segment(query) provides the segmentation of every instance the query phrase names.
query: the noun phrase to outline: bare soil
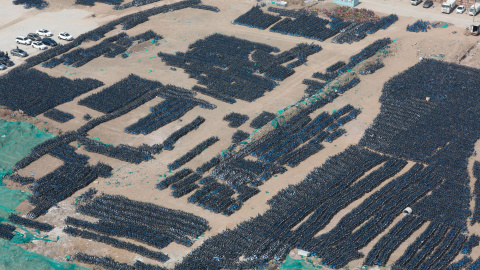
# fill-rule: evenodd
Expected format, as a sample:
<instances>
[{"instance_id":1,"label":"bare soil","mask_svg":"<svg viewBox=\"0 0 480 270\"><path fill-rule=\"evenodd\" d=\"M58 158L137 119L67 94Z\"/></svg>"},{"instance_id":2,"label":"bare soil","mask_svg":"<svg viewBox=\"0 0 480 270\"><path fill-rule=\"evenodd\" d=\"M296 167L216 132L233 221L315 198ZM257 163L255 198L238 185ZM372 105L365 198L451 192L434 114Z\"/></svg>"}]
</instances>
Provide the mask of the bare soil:
<instances>
[{"instance_id":1,"label":"bare soil","mask_svg":"<svg viewBox=\"0 0 480 270\"><path fill-rule=\"evenodd\" d=\"M306 65L296 68L296 72L263 97L251 103L240 101L231 105L200 94L201 98L217 105L215 110L196 108L186 114L181 121L174 122L148 135L132 135L123 132L125 128L147 114L150 107L162 99L157 98L141 106L128 114L103 124L89 132L90 136L100 138L102 142L116 145L123 144L138 146L144 143L149 144L160 143L173 132L200 115L208 120L197 130L180 139L173 151L163 151L151 161L136 165L88 152L92 165L101 160L114 168L114 175L107 179L100 179L63 202L38 219L55 225L56 229L49 234L50 238L60 237L58 242L35 241L22 247L64 262L66 256L81 252L100 256L109 255L119 262L130 262L137 258L135 254L96 242L70 237L62 232L64 217L77 215L74 205L75 198L92 186L102 193L123 195L130 198L192 213L208 220L212 229L198 239L191 248L172 244L162 250L172 258L164 266L171 267L210 237L241 222L263 213L268 209L267 201L279 191L289 185L299 183L315 167L321 166L327 158L341 152L350 145L357 143L380 111L379 99L383 85L389 78L414 65L422 58L431 58L480 68L479 38L463 34L468 19L454 14L441 16L428 10L428 16L434 19L454 20L458 24L444 28L432 29L425 33L412 33L405 30L407 25L422 17L420 11L406 12L412 7L406 2L363 0L359 8L365 7L386 14L391 13L390 4L399 10L400 20L390 27L351 45L314 41L231 24L233 20L257 3L253 0L228 1L224 0L203 0L205 4L217 6L222 11L218 13L195 9L187 9L159 15L125 32L132 36L152 29L163 36L158 47L148 42L132 47L128 59L117 58L111 59L100 57L79 68L60 65L52 69L36 68L53 76L64 76L70 78L94 78L104 82L105 86L83 95L57 107L75 115L74 119L64 124L56 123L41 115L35 118L1 108L0 117L9 120L28 121L57 135L69 130L75 130L86 122L82 117L87 113L96 118L103 114L77 104L78 100L111 85L132 73L144 78L189 89L197 83L180 70L173 71L156 57L159 51L170 53L187 50L188 45L213 33L220 33L276 46L282 50L288 50L300 42L315 43L323 47L322 51L309 57ZM205 139L211 136L218 136L221 140L184 166L193 170L229 146L234 132L222 118L230 112L246 114L252 119L263 111L276 112L293 104L303 96L306 86L301 83L304 78L310 78L314 72L321 71L337 61L345 61L374 41L385 37L392 38L391 52L382 60L386 66L370 75L354 74L362 80L357 86L320 110L331 112L348 104L363 110L359 117L345 126L348 133L331 144L325 143L325 149L283 174L270 180L260 187L261 192L245 203L241 210L228 217L210 212L187 202L187 195L179 199L172 198L168 189L161 191L155 188L155 184L171 173L167 168L168 163L179 157ZM9 4L3 6L0 13L11 14L5 21L0 22L0 50L15 48L14 38L18 35L33 32L41 25L55 33L66 30L75 36L92 29L114 18L154 6L168 4L176 1L162 1L145 7L116 11L107 5L97 3L95 7L73 6L74 0L50 0L50 7L44 11L28 10ZM50 157L44 157L17 173L39 177L61 165L60 161ZM334 224L345 214L359 204L362 200L357 200L336 216L330 224ZM395 261L414 238L413 236L392 255L390 263ZM25 213L33 208L25 201L16 209ZM333 1L321 1L315 7L332 7ZM254 131L245 124L238 129L248 132ZM362 259L351 263L352 268L360 266ZM99 42L87 42L80 47L93 46ZM26 189L6 180L10 187ZM480 249L475 247L473 256L480 256ZM116 29L106 36L114 35L122 31ZM35 49L28 47L27 52L35 54ZM147 263L157 263L149 259L143 259ZM18 66L23 60L14 59ZM78 153L87 153L81 147ZM368 251L371 244L363 251Z\"/></svg>"}]
</instances>

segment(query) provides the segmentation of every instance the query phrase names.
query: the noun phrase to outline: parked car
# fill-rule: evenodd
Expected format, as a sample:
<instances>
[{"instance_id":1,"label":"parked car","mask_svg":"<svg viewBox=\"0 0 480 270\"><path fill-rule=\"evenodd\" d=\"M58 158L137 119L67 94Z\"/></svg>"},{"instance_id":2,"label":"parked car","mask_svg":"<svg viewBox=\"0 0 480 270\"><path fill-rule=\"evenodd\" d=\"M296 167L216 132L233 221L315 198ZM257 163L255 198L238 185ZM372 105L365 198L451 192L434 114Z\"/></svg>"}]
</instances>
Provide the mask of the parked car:
<instances>
[{"instance_id":1,"label":"parked car","mask_svg":"<svg viewBox=\"0 0 480 270\"><path fill-rule=\"evenodd\" d=\"M16 56L23 57L27 57L28 55L28 53L22 50L17 47L16 49L13 49L10 51L11 55Z\"/></svg>"},{"instance_id":2,"label":"parked car","mask_svg":"<svg viewBox=\"0 0 480 270\"><path fill-rule=\"evenodd\" d=\"M459 5L456 9L456 13L459 14L460 14L464 13L466 9L464 5Z\"/></svg>"},{"instance_id":3,"label":"parked car","mask_svg":"<svg viewBox=\"0 0 480 270\"><path fill-rule=\"evenodd\" d=\"M22 36L17 36L16 38L16 42L19 44L30 45L32 42L32 40L26 37Z\"/></svg>"},{"instance_id":4,"label":"parked car","mask_svg":"<svg viewBox=\"0 0 480 270\"><path fill-rule=\"evenodd\" d=\"M411 0L411 4L416 6L422 2L422 0Z\"/></svg>"},{"instance_id":5,"label":"parked car","mask_svg":"<svg viewBox=\"0 0 480 270\"><path fill-rule=\"evenodd\" d=\"M27 36L27 38L31 39L33 41L41 41L41 37L37 34L33 33L29 33Z\"/></svg>"},{"instance_id":6,"label":"parked car","mask_svg":"<svg viewBox=\"0 0 480 270\"><path fill-rule=\"evenodd\" d=\"M35 41L32 43L32 47L42 50L46 50L47 48L46 44L45 46L41 41Z\"/></svg>"},{"instance_id":7,"label":"parked car","mask_svg":"<svg viewBox=\"0 0 480 270\"><path fill-rule=\"evenodd\" d=\"M53 47L58 45L58 43L54 40L50 38L43 38L42 41L42 43L46 45L51 46Z\"/></svg>"},{"instance_id":8,"label":"parked car","mask_svg":"<svg viewBox=\"0 0 480 270\"><path fill-rule=\"evenodd\" d=\"M40 29L36 31L37 34L41 36L43 36L50 37L54 35L49 31L46 29Z\"/></svg>"},{"instance_id":9,"label":"parked car","mask_svg":"<svg viewBox=\"0 0 480 270\"><path fill-rule=\"evenodd\" d=\"M0 64L4 65L8 67L10 67L14 66L14 62L9 59L1 58L0 59Z\"/></svg>"},{"instance_id":10,"label":"parked car","mask_svg":"<svg viewBox=\"0 0 480 270\"><path fill-rule=\"evenodd\" d=\"M73 36L72 37L69 33L65 32L62 32L58 34L58 38L64 40L70 41L74 39Z\"/></svg>"},{"instance_id":11,"label":"parked car","mask_svg":"<svg viewBox=\"0 0 480 270\"><path fill-rule=\"evenodd\" d=\"M14 66L14 65L13 61L11 61L9 56L8 53L9 52L0 51L0 64L2 64L8 67Z\"/></svg>"},{"instance_id":12,"label":"parked car","mask_svg":"<svg viewBox=\"0 0 480 270\"><path fill-rule=\"evenodd\" d=\"M431 8L429 7L433 6L433 2L432 0L428 0L424 2L423 7L424 8Z\"/></svg>"},{"instance_id":13,"label":"parked car","mask_svg":"<svg viewBox=\"0 0 480 270\"><path fill-rule=\"evenodd\" d=\"M4 70L7 69L7 66L3 64L0 64L0 70Z\"/></svg>"}]
</instances>

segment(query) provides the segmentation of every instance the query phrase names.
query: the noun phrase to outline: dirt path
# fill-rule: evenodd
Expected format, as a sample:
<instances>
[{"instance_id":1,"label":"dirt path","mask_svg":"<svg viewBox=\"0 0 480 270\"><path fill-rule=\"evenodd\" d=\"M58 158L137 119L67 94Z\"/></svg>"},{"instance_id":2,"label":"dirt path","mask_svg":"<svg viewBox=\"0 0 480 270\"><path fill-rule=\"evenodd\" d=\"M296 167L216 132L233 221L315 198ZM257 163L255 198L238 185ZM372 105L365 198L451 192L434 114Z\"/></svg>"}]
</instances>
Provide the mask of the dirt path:
<instances>
[{"instance_id":1,"label":"dirt path","mask_svg":"<svg viewBox=\"0 0 480 270\"><path fill-rule=\"evenodd\" d=\"M441 4L437 2L434 2L434 6L430 8L423 8L423 2L417 6L410 5L410 1L386 0L363 0L356 8L364 8L371 9L377 12L387 13L389 14L393 13L399 16L432 21L444 21L455 25L462 28L467 27L472 24L473 16L469 16L466 11L462 14L456 14L454 10L451 14L441 13ZM476 16L476 22L480 22L480 16Z\"/></svg>"}]
</instances>

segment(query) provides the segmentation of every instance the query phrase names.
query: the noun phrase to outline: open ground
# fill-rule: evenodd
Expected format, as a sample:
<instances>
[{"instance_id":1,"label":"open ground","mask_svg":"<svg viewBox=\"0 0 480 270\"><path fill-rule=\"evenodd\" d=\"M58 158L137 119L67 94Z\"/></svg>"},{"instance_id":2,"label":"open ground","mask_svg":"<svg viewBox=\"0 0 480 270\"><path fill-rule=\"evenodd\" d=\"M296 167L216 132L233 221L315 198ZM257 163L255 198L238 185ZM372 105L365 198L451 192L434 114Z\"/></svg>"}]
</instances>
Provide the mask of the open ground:
<instances>
[{"instance_id":1,"label":"open ground","mask_svg":"<svg viewBox=\"0 0 480 270\"><path fill-rule=\"evenodd\" d=\"M276 47L283 53L301 43L320 45L322 50L309 56L305 64L295 68L295 73L279 83L275 88L252 102L237 99L233 105L198 92L195 97L215 105L215 109L207 109L197 106L178 119L148 134L126 134L125 129L151 113L150 108L165 100L161 97L155 97L127 113L88 130L88 138L97 138L103 143L116 146L124 144L134 147L161 144L173 133L200 116L205 118L205 123L178 140L173 151L163 150L152 159L138 164L128 162L87 151L75 141L69 144L77 148L75 153L89 156L88 164L104 163L114 168L109 178L100 177L87 186L80 189L36 219L56 227L48 234L51 239L60 238L57 242L34 241L20 246L59 261L65 261L67 256L84 253L101 257L108 256L121 263L130 263L137 260L171 269L208 240L228 229L233 230L242 222L266 213L270 206L267 202L285 188L301 183L314 168L322 166L327 159L343 152L350 146L358 144L381 110L380 98L384 84L393 77L428 58L480 69L479 37L464 35L465 29L471 24L471 17L464 14L440 14L439 5L427 10L413 6L407 1L389 1L365 0L357 7L373 9L380 17L395 13L400 17L394 24L351 44L337 44L328 39L323 42L232 24L234 20L258 3L252 0L229 1L225 0L202 0L203 4L218 7L219 12L189 8L159 14L128 30L117 28L107 33L105 39L123 32L133 37L150 29L163 37L156 43L149 41L132 45L128 50L128 57L105 58L101 56L80 67L62 64L50 69L39 64L32 67L56 78L63 76L69 79L92 78L105 84L54 107L75 117L66 123L55 122L41 114L32 116L2 108L0 117L10 121L15 120L28 121L57 135L76 130L89 122L83 116L88 113L92 118L101 117L105 113L80 105L79 101L110 86L132 74L145 79L190 89L198 83L179 67L175 70L160 59L159 52L171 54L188 51L190 44L216 33ZM357 117L343 126L347 132L332 143L323 143L324 149L283 173L279 173L258 187L259 193L245 202L239 210L230 215L216 213L188 202L188 195L178 198L172 197L170 188L159 190L156 185L179 170L170 170L168 165L208 138L215 136L220 140L180 167L194 170L232 146L232 135L238 130L229 126L222 118L232 112L246 115L251 119L237 129L251 134L256 129L249 126L250 121L265 111L277 114L305 97L303 79L311 79L314 72L324 72L326 68L339 61L349 62L349 58L377 40L389 37L392 41L386 52L375 55L386 66L368 75L359 75L360 63L352 72L360 78L360 83L313 113L312 119L322 112L332 113L349 104L362 111ZM96 221L77 212L76 199L92 187L98 190L98 194L121 195L127 198L193 214L207 221L210 229L196 239L192 246L186 246L173 242L160 250L169 256L169 260L161 263L152 259L102 243L72 236L63 231L67 217ZM113 10L112 6L100 3L92 7L74 5L74 0L50 0L50 6L44 10L28 9L8 4L0 9L0 50L9 50L15 47L14 38L44 27L55 33L66 30L75 37L120 17L157 6L169 5L180 1L167 0L123 10ZM405 158L409 163L400 171L335 214L318 235L325 234L334 228L340 220L392 180L408 170L418 161ZM63 161L48 154L15 172L21 176L39 179L63 165ZM448 22L448 27L430 29L426 32L415 33L405 31L406 27L419 19ZM391 266L402 256L409 245L427 228L430 221L424 224L394 251L385 265ZM404 217L400 211L391 225L360 250L364 255L368 254L379 240ZM474 162L480 160L477 155L469 158L470 188L473 195L475 179L473 172ZM32 192L27 187L6 178L7 187ZM16 210L25 214L36 208L25 200ZM479 224L471 225L469 220L466 235L479 234ZM331 0L315 3L315 7L331 9L335 6ZM349 267L362 267L365 258L348 261ZM101 40L84 42L80 47L85 49L100 44ZM35 48L19 45L33 57L39 53ZM480 248L476 247L469 256L475 261L480 255ZM24 63L24 58L12 57L17 67ZM264 128L255 134L257 140L268 131ZM296 249L292 246L289 255L297 259ZM125 240L138 245L148 246L136 240ZM7 77L13 67L0 72ZM480 144L476 143L475 151L480 153ZM464 255L459 253L453 261L461 259ZM469 208L475 212L473 199ZM313 259L315 264L321 263L322 259ZM290 6L290 10L306 6ZM74 262L87 267L94 265Z\"/></svg>"}]
</instances>

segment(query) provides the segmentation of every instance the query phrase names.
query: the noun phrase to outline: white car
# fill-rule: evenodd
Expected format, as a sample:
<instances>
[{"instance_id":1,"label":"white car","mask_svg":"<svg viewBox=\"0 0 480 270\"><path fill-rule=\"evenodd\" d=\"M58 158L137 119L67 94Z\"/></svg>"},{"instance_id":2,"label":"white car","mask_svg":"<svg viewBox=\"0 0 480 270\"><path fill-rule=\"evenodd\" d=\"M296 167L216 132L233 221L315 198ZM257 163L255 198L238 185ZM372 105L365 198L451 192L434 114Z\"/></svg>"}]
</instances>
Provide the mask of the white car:
<instances>
[{"instance_id":1,"label":"white car","mask_svg":"<svg viewBox=\"0 0 480 270\"><path fill-rule=\"evenodd\" d=\"M30 45L32 42L32 40L26 37L22 36L17 36L16 38L16 42L19 44Z\"/></svg>"},{"instance_id":2,"label":"white car","mask_svg":"<svg viewBox=\"0 0 480 270\"><path fill-rule=\"evenodd\" d=\"M65 32L62 32L58 34L58 38L61 39L65 40L70 41L74 39L73 36L72 37L69 33Z\"/></svg>"},{"instance_id":3,"label":"white car","mask_svg":"<svg viewBox=\"0 0 480 270\"><path fill-rule=\"evenodd\" d=\"M0 70L4 70L7 69L7 66L3 64L0 64Z\"/></svg>"},{"instance_id":4,"label":"white car","mask_svg":"<svg viewBox=\"0 0 480 270\"><path fill-rule=\"evenodd\" d=\"M46 44L45 46L41 41L36 41L32 43L32 47L42 50L46 50L47 48Z\"/></svg>"},{"instance_id":5,"label":"white car","mask_svg":"<svg viewBox=\"0 0 480 270\"><path fill-rule=\"evenodd\" d=\"M466 9L464 5L459 5L456 9L456 13L461 14L464 12L465 12Z\"/></svg>"},{"instance_id":6,"label":"white car","mask_svg":"<svg viewBox=\"0 0 480 270\"><path fill-rule=\"evenodd\" d=\"M54 35L49 31L46 29L40 29L36 31L37 34L41 36L43 36L50 37Z\"/></svg>"}]
</instances>

